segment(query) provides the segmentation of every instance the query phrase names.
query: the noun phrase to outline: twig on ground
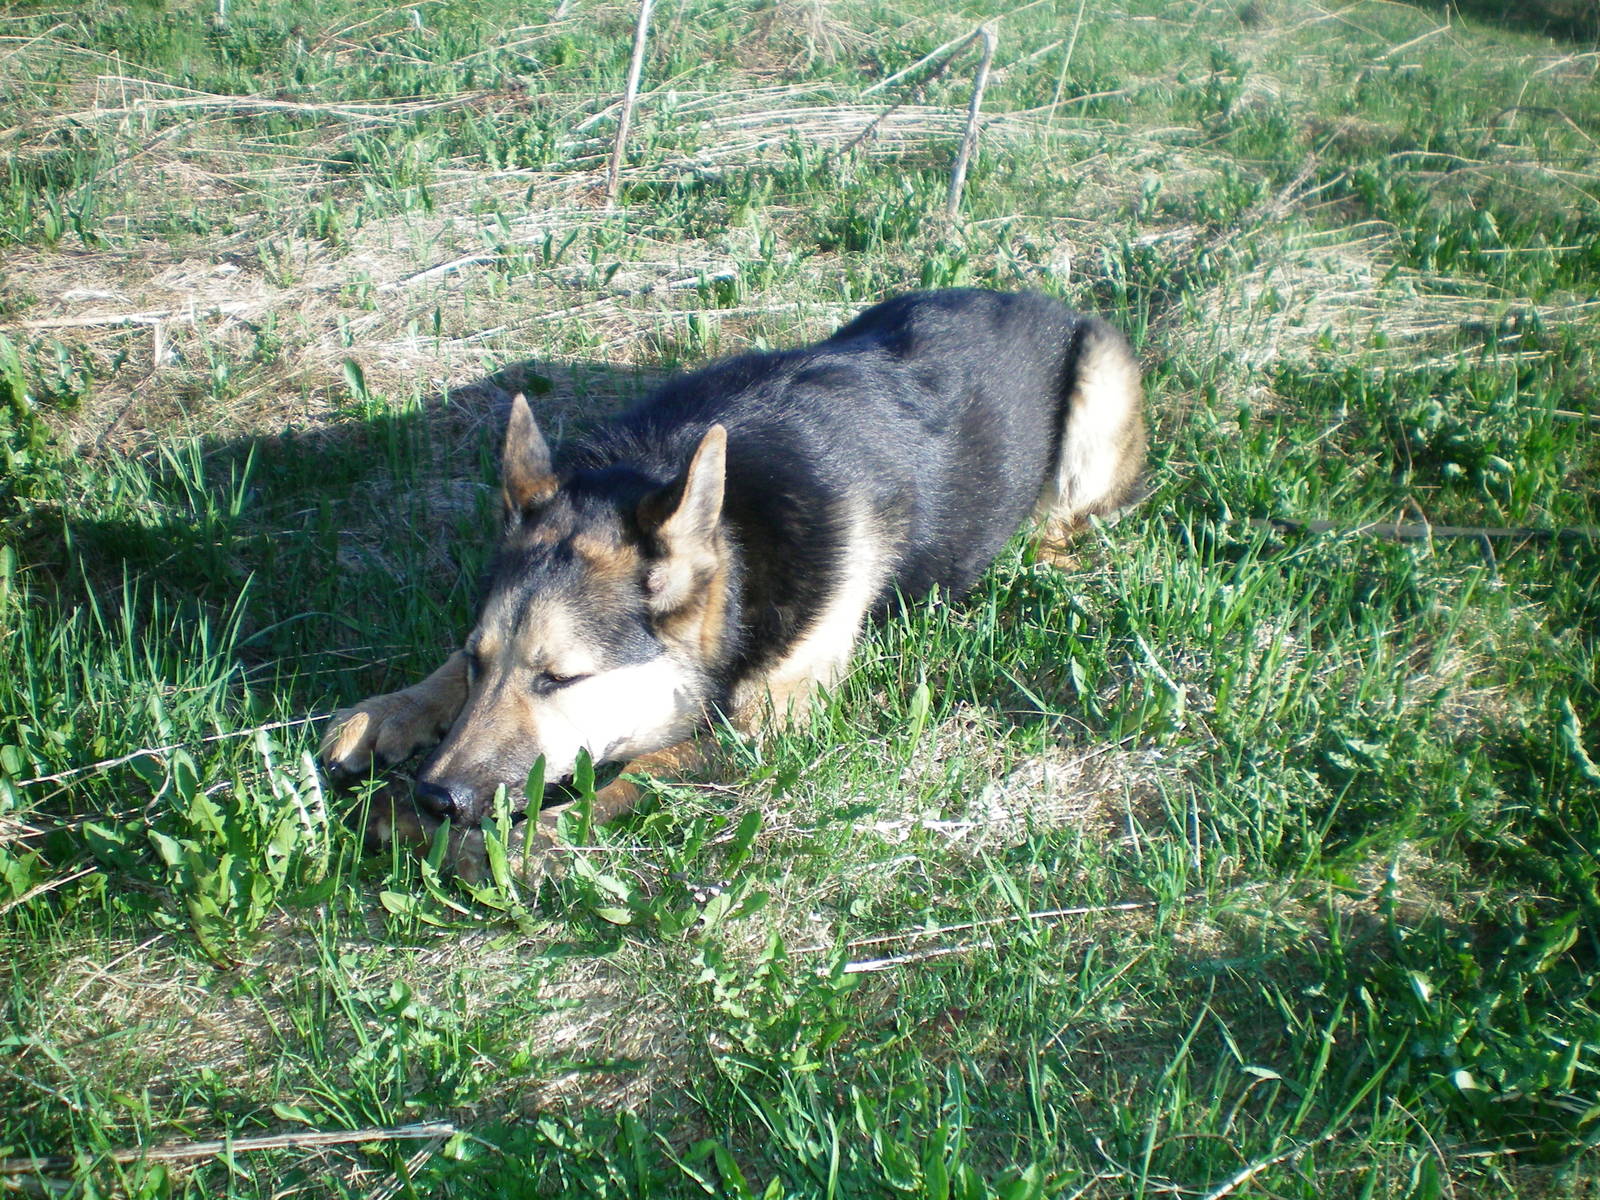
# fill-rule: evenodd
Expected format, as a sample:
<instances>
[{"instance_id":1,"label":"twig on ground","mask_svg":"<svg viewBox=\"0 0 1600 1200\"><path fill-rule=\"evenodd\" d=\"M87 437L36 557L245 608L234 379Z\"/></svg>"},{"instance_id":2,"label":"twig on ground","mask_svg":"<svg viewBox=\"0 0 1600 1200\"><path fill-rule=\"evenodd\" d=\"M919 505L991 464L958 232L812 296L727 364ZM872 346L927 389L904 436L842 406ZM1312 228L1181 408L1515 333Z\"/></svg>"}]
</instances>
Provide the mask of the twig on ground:
<instances>
[{"instance_id":1,"label":"twig on ground","mask_svg":"<svg viewBox=\"0 0 1600 1200\"><path fill-rule=\"evenodd\" d=\"M459 1131L453 1122L435 1121L400 1126L328 1131L299 1131L280 1134L198 1141L168 1143L151 1147L130 1147L111 1150L107 1156L116 1163L147 1161L176 1162L242 1152L279 1149L312 1148L378 1142L448 1137ZM71 1156L52 1155L0 1160L0 1175L32 1174L70 1169L77 1160Z\"/></svg>"},{"instance_id":2,"label":"twig on ground","mask_svg":"<svg viewBox=\"0 0 1600 1200\"><path fill-rule=\"evenodd\" d=\"M1258 1160L1245 1166L1205 1196L1202 1200L1221 1200L1271 1167L1299 1158L1317 1146L1332 1139L1337 1131L1330 1129L1311 1141L1296 1145L1278 1153Z\"/></svg>"},{"instance_id":3,"label":"twig on ground","mask_svg":"<svg viewBox=\"0 0 1600 1200\"><path fill-rule=\"evenodd\" d=\"M496 251L486 251L467 255L432 266L380 285L378 290L384 292L395 291L425 281L453 273L467 267L493 262L502 256Z\"/></svg>"},{"instance_id":4,"label":"twig on ground","mask_svg":"<svg viewBox=\"0 0 1600 1200\"><path fill-rule=\"evenodd\" d=\"M1449 9L1446 7L1446 22L1407 41L1392 47L1375 58L1373 62L1382 62L1395 55L1435 36L1450 31L1452 27L1448 19Z\"/></svg>"},{"instance_id":5,"label":"twig on ground","mask_svg":"<svg viewBox=\"0 0 1600 1200\"><path fill-rule=\"evenodd\" d=\"M1068 73L1078 37L1086 5L1086 0L1080 0L1074 23L1047 115L1046 122L1053 122L1058 107L1061 102Z\"/></svg>"},{"instance_id":6,"label":"twig on ground","mask_svg":"<svg viewBox=\"0 0 1600 1200\"><path fill-rule=\"evenodd\" d=\"M39 884L20 895L0 905L0 916L4 916L8 912L25 904L42 894L55 889L93 872L97 868L91 866L79 870L69 875L49 880Z\"/></svg>"},{"instance_id":7,"label":"twig on ground","mask_svg":"<svg viewBox=\"0 0 1600 1200\"><path fill-rule=\"evenodd\" d=\"M1137 911L1155 907L1162 902L1158 899L1145 900L1034 911L922 929L906 930L851 940L844 944L847 950L1033 921L1052 922L1071 917ZM846 963L843 969L846 974L867 973L907 964L974 950L993 948L993 939L985 938L978 941L951 944L875 959L858 960ZM798 948L792 952L796 955L821 953L831 949L831 945L819 943ZM1270 885L1257 881L1231 890L1228 894L1241 894L1259 891ZM1207 893L1194 892L1176 898L1182 903L1207 899Z\"/></svg>"},{"instance_id":8,"label":"twig on ground","mask_svg":"<svg viewBox=\"0 0 1600 1200\"><path fill-rule=\"evenodd\" d=\"M909 66L892 74L879 82L863 90L860 94L863 98L891 86L900 80L913 74L922 67L948 53L950 61L954 59L965 47L978 37L978 30L947 41ZM928 78L936 78L948 65L948 61Z\"/></svg>"},{"instance_id":9,"label":"twig on ground","mask_svg":"<svg viewBox=\"0 0 1600 1200\"><path fill-rule=\"evenodd\" d=\"M182 96L166 98L136 98L126 105L90 109L62 115L55 121L58 128L115 118L204 110L240 114L268 112L327 117L347 121L399 124L425 112L469 105L487 97L487 92L473 92L435 99L359 104L306 103L271 99L258 96L229 96L175 89L190 93Z\"/></svg>"},{"instance_id":10,"label":"twig on ground","mask_svg":"<svg viewBox=\"0 0 1600 1200\"><path fill-rule=\"evenodd\" d=\"M20 45L0 56L0 63L4 63L30 49L37 44L49 40L57 33L70 27L65 23L57 23L42 33L24 38L18 39L6 38L5 42L19 41Z\"/></svg>"},{"instance_id":11,"label":"twig on ground","mask_svg":"<svg viewBox=\"0 0 1600 1200\"><path fill-rule=\"evenodd\" d=\"M594 126L610 118L613 110L620 110L626 101L625 97L604 105L573 126L570 132L575 137L584 133ZM669 78L644 91L637 91L634 98L635 104L677 88L680 84L691 76L691 72L685 71ZM691 103L680 108L679 112L687 111L695 106Z\"/></svg>"},{"instance_id":12,"label":"twig on ground","mask_svg":"<svg viewBox=\"0 0 1600 1200\"><path fill-rule=\"evenodd\" d=\"M623 103L607 175L606 200L608 208L614 206L620 186L620 175L623 155L639 87L648 32L648 26L654 0L641 0Z\"/></svg>"},{"instance_id":13,"label":"twig on ground","mask_svg":"<svg viewBox=\"0 0 1600 1200\"><path fill-rule=\"evenodd\" d=\"M1538 540L1600 540L1600 527L1535 528L1531 527L1469 527L1410 522L1375 522L1352 525L1329 520L1298 520L1283 518L1251 519L1249 524L1256 528L1308 533L1350 533L1405 541L1428 540L1435 538L1456 538Z\"/></svg>"},{"instance_id":14,"label":"twig on ground","mask_svg":"<svg viewBox=\"0 0 1600 1200\"><path fill-rule=\"evenodd\" d=\"M882 958L846 962L841 972L846 975L873 973L898 966L913 964L958 954L993 948L995 944L993 939L985 938L977 941L930 948Z\"/></svg>"},{"instance_id":15,"label":"twig on ground","mask_svg":"<svg viewBox=\"0 0 1600 1200\"><path fill-rule=\"evenodd\" d=\"M992 29L984 24L977 31L983 42L983 52L975 75L965 134L952 171L946 209L947 220L954 221L958 213L968 166L978 140L978 125L983 97L996 45L996 38Z\"/></svg>"},{"instance_id":16,"label":"twig on ground","mask_svg":"<svg viewBox=\"0 0 1600 1200\"><path fill-rule=\"evenodd\" d=\"M856 136L833 152L835 160L841 158L870 137L892 115L906 105L912 93L908 92L869 122ZM956 60L961 50L981 35L975 30L960 41L956 50L921 82L925 84L930 83L942 76Z\"/></svg>"},{"instance_id":17,"label":"twig on ground","mask_svg":"<svg viewBox=\"0 0 1600 1200\"><path fill-rule=\"evenodd\" d=\"M145 757L160 755L183 749L192 744L202 745L249 736L278 729L294 727L325 719L332 713L318 713L303 717L269 723L251 728L206 736L194 742L177 742L162 746L142 748L124 755L69 769L55 774L17 781L14 786L25 787L46 783L59 782L90 772L108 769Z\"/></svg>"},{"instance_id":18,"label":"twig on ground","mask_svg":"<svg viewBox=\"0 0 1600 1200\"><path fill-rule=\"evenodd\" d=\"M971 110L974 115L980 105L993 53L995 36L988 25L976 28L967 34L944 43L909 66L864 89L859 95L866 97L914 74L923 67L944 57L938 66L918 82L923 85L929 84L943 75L970 44L981 39L985 44L985 53L977 73ZM912 92L908 91L871 121L860 133L833 153L836 158L843 156L869 137L894 113L906 104ZM967 139L975 142L974 122L977 118L969 115ZM1041 1L1035 0L1007 14L1013 16ZM964 178L965 164L958 164ZM963 152L970 153L964 141Z\"/></svg>"},{"instance_id":19,"label":"twig on ground","mask_svg":"<svg viewBox=\"0 0 1600 1200\"><path fill-rule=\"evenodd\" d=\"M108 327L132 325L157 325L166 320L195 323L207 316L231 316L249 313L264 307L265 301L221 301L205 307L153 310L141 312L77 317L58 317L19 322L14 328L33 330Z\"/></svg>"}]
</instances>

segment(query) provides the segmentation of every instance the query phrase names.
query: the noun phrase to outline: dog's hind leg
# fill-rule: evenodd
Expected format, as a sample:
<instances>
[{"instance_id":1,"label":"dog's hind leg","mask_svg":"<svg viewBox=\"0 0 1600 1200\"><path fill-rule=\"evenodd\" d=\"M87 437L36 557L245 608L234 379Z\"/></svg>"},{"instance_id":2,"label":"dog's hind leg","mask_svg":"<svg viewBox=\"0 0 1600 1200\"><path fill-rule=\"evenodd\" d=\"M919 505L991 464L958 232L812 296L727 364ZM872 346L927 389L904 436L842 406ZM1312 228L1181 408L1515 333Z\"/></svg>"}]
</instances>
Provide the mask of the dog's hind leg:
<instances>
[{"instance_id":1,"label":"dog's hind leg","mask_svg":"<svg viewBox=\"0 0 1600 1200\"><path fill-rule=\"evenodd\" d=\"M1040 542L1046 557L1062 553L1071 536L1090 516L1111 514L1131 499L1143 468L1146 441L1139 367L1127 340L1112 326L1097 318L1085 318L1075 334L1062 387L1061 428L1055 466L1042 489L1033 515L1041 527Z\"/></svg>"},{"instance_id":2,"label":"dog's hind leg","mask_svg":"<svg viewBox=\"0 0 1600 1200\"><path fill-rule=\"evenodd\" d=\"M632 810L644 796L644 790L627 775L634 774L673 777L694 771L706 763L706 753L695 740L686 740L635 758L626 764L621 775L595 791L590 812L592 823L604 824ZM561 815L571 810L578 801L543 808L538 819L541 826L553 830Z\"/></svg>"},{"instance_id":3,"label":"dog's hind leg","mask_svg":"<svg viewBox=\"0 0 1600 1200\"><path fill-rule=\"evenodd\" d=\"M644 796L644 789L626 776L635 773L673 777L696 770L705 764L706 756L700 744L690 739L630 760L621 775L594 793L589 815L593 825L605 824L632 810ZM548 807L513 827L507 851L507 862L512 872L531 884L550 872L561 873L560 853L563 843L559 834L559 819L580 804L576 800ZM481 826L451 832L451 843L444 860L456 874L470 883L481 881L488 869ZM404 811L397 803L396 813Z\"/></svg>"},{"instance_id":4,"label":"dog's hind leg","mask_svg":"<svg viewBox=\"0 0 1600 1200\"><path fill-rule=\"evenodd\" d=\"M340 784L362 777L376 765L380 769L402 761L441 740L458 716L467 696L467 660L463 651L454 652L440 668L411 688L369 698L352 707L335 712L324 735L320 756L334 782Z\"/></svg>"}]
</instances>

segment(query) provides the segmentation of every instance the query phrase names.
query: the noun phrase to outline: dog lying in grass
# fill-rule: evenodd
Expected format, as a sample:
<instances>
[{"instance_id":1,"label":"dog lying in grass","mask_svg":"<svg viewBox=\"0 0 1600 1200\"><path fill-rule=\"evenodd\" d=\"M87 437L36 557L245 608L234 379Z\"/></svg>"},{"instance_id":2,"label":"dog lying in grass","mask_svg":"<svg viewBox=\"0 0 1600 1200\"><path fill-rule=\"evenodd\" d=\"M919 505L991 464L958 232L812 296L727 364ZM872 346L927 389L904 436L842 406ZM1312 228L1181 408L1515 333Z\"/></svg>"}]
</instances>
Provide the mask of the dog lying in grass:
<instances>
[{"instance_id":1,"label":"dog lying in grass","mask_svg":"<svg viewBox=\"0 0 1600 1200\"><path fill-rule=\"evenodd\" d=\"M425 752L411 798L391 787L367 818L367 841L428 844L448 822L450 864L468 876L481 869L482 827L499 787L521 805L526 777L542 755L546 781L569 779L582 753L635 774L674 774L698 762L695 737L717 713L752 732L802 715L813 690L840 677L867 617L901 596L967 592L1023 522L1037 522L1046 541L1057 544L1090 515L1110 512L1126 500L1142 468L1145 440L1138 366L1123 335L1042 295L965 289L908 294L870 308L827 339L806 349L738 355L668 381L636 407L552 452L522 396L513 401L502 456L503 532L483 609L463 646L422 682L336 712L323 741L322 759L335 782L347 782ZM594 794L592 819L604 822L630 809L641 795L634 780L621 776ZM517 826L525 851L554 845L557 807Z\"/></svg>"}]
</instances>

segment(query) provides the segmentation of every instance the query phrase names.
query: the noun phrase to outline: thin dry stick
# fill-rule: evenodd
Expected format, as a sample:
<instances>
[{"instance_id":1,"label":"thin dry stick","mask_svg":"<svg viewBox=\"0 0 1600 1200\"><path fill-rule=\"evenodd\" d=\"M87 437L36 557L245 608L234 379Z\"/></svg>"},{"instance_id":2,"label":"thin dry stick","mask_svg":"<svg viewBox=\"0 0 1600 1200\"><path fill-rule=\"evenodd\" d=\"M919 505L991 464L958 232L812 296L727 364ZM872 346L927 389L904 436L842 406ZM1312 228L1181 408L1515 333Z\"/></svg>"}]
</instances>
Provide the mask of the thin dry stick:
<instances>
[{"instance_id":1,"label":"thin dry stick","mask_svg":"<svg viewBox=\"0 0 1600 1200\"><path fill-rule=\"evenodd\" d=\"M24 787L46 783L60 782L84 773L112 768L141 758L159 755L186 748L190 743L180 742L162 746L142 748L124 755L73 768L51 775L16 781L15 786ZM317 713L305 717L273 722L246 729L210 735L199 739L196 744L202 745L242 737L252 736L258 733L308 724L328 717L332 713Z\"/></svg>"},{"instance_id":2,"label":"thin dry stick","mask_svg":"<svg viewBox=\"0 0 1600 1200\"><path fill-rule=\"evenodd\" d=\"M955 47L946 59L921 82L925 85L941 77L956 60L966 47L981 36L981 30L976 29L963 38L947 44L933 55L926 56L916 64L890 78L899 78L929 61L937 54L950 47ZM833 153L835 158L842 158L869 137L894 113L907 103L912 93L908 91L871 121L862 131Z\"/></svg>"},{"instance_id":3,"label":"thin dry stick","mask_svg":"<svg viewBox=\"0 0 1600 1200\"><path fill-rule=\"evenodd\" d=\"M977 30L983 41L983 52L975 77L965 134L953 168L947 202L946 215L948 220L954 221L958 213L967 170L971 156L976 148L978 136L978 124L982 101L996 45L996 38L991 28L985 24Z\"/></svg>"},{"instance_id":4,"label":"thin dry stick","mask_svg":"<svg viewBox=\"0 0 1600 1200\"><path fill-rule=\"evenodd\" d=\"M192 306L184 308L153 310L140 312L79 317L56 317L17 323L17 329L40 330L62 328L87 328L158 324L166 320L194 323L205 317L244 315L263 306L261 301L230 301L217 303L204 307Z\"/></svg>"},{"instance_id":5,"label":"thin dry stick","mask_svg":"<svg viewBox=\"0 0 1600 1200\"><path fill-rule=\"evenodd\" d=\"M1331 1128L1308 1143L1291 1147L1281 1152L1256 1161L1244 1167L1205 1196L1203 1200L1222 1200L1266 1170L1281 1163L1299 1158L1317 1146L1332 1139L1336 1133Z\"/></svg>"},{"instance_id":6,"label":"thin dry stick","mask_svg":"<svg viewBox=\"0 0 1600 1200\"><path fill-rule=\"evenodd\" d=\"M649 23L654 0L641 0L639 15L634 38L632 56L625 88L624 100L608 170L606 198L608 208L614 206L620 186L621 165L641 76Z\"/></svg>"},{"instance_id":7,"label":"thin dry stick","mask_svg":"<svg viewBox=\"0 0 1600 1200\"><path fill-rule=\"evenodd\" d=\"M1086 5L1086 0L1080 0L1075 20L1046 119L1047 123L1052 122L1061 101L1068 72L1078 38L1080 28Z\"/></svg>"},{"instance_id":8,"label":"thin dry stick","mask_svg":"<svg viewBox=\"0 0 1600 1200\"><path fill-rule=\"evenodd\" d=\"M978 30L951 40L941 45L909 66L889 76L861 92L862 98L871 95L892 85L948 52L952 59L968 44L978 36Z\"/></svg>"},{"instance_id":9,"label":"thin dry stick","mask_svg":"<svg viewBox=\"0 0 1600 1200\"><path fill-rule=\"evenodd\" d=\"M1443 33L1448 32L1452 29L1447 17L1450 9L1446 8L1446 20L1444 24L1429 30L1407 41L1392 47L1387 51L1377 56L1373 61L1381 62L1426 40Z\"/></svg>"},{"instance_id":10,"label":"thin dry stick","mask_svg":"<svg viewBox=\"0 0 1600 1200\"><path fill-rule=\"evenodd\" d=\"M591 114L572 128L570 132L574 135L580 134L609 118L613 110L619 108L624 101L620 100L604 106ZM693 72L685 71L656 85L648 92L635 94L635 104L640 100L646 100L670 89L675 85L689 78ZM688 111L690 106L685 105L683 111Z\"/></svg>"},{"instance_id":11,"label":"thin dry stick","mask_svg":"<svg viewBox=\"0 0 1600 1200\"><path fill-rule=\"evenodd\" d=\"M52 38L54 34L69 27L66 23L57 23L43 33L36 36L17 39L10 38L0 39L4 42L21 41L15 49L0 57L0 63L4 63L30 49L36 44Z\"/></svg>"},{"instance_id":12,"label":"thin dry stick","mask_svg":"<svg viewBox=\"0 0 1600 1200\"><path fill-rule=\"evenodd\" d=\"M117 1163L148 1161L172 1162L211 1157L221 1154L263 1150L311 1148L377 1142L448 1137L459 1131L452 1122L434 1121L401 1126L329 1131L308 1131L215 1140L169 1143L152 1147L131 1147L111 1150L108 1158ZM0 1160L0 1174L11 1175L58 1171L70 1169L77 1160L71 1156L52 1155Z\"/></svg>"},{"instance_id":13,"label":"thin dry stick","mask_svg":"<svg viewBox=\"0 0 1600 1200\"><path fill-rule=\"evenodd\" d=\"M1600 527L1571 527L1549 528L1517 527L1469 527L1420 523L1393 523L1379 522L1350 525L1328 520L1294 520L1283 518L1252 519L1249 523L1252 527L1306 533L1350 533L1403 541L1422 541L1438 538L1456 538L1538 540L1600 540Z\"/></svg>"},{"instance_id":14,"label":"thin dry stick","mask_svg":"<svg viewBox=\"0 0 1600 1200\"><path fill-rule=\"evenodd\" d=\"M55 889L93 872L97 868L87 867L69 875L38 884L21 895L0 905L0 917L14 909L26 904L39 895Z\"/></svg>"},{"instance_id":15,"label":"thin dry stick","mask_svg":"<svg viewBox=\"0 0 1600 1200\"><path fill-rule=\"evenodd\" d=\"M1154 900L1121 902L1100 906L1078 906L1058 909L1034 911L922 929L899 931L851 940L845 944L847 948L854 949L900 941L964 932L1027 921L1052 921L1074 916L1091 915L1138 910L1154 906L1158 902ZM819 944L801 948L794 953L803 954L823 951L831 947Z\"/></svg>"},{"instance_id":16,"label":"thin dry stick","mask_svg":"<svg viewBox=\"0 0 1600 1200\"><path fill-rule=\"evenodd\" d=\"M874 973L898 966L913 964L958 954L993 948L995 944L992 939L986 938L977 941L930 948L882 958L847 962L840 972L847 975Z\"/></svg>"},{"instance_id":17,"label":"thin dry stick","mask_svg":"<svg viewBox=\"0 0 1600 1200\"><path fill-rule=\"evenodd\" d=\"M489 93L473 92L430 101L410 101L379 104L320 104L273 100L262 97L232 97L201 93L190 97L159 99L136 98L125 106L85 110L59 116L54 123L56 128L114 118L197 110L207 110L237 114L269 112L283 112L309 116L325 116L343 120L400 123L422 113L450 107L460 107L485 98Z\"/></svg>"},{"instance_id":18,"label":"thin dry stick","mask_svg":"<svg viewBox=\"0 0 1600 1200\"><path fill-rule=\"evenodd\" d=\"M847 950L1032 921L1051 922L1071 917L1137 911L1155 907L1162 902L1157 899L1139 901L1126 901L1104 905L1080 906L1028 912L922 929L899 931L851 940L845 943ZM862 973L890 966L977 949L992 948L994 943L988 938L976 942L955 944L878 959L853 961L845 965L845 973ZM1262 881L1229 890L1228 895L1256 892L1270 886ZM819 953L833 948L825 944L814 944L793 950L796 955ZM1179 902L1192 902L1208 898L1206 893L1195 892L1178 897Z\"/></svg>"},{"instance_id":19,"label":"thin dry stick","mask_svg":"<svg viewBox=\"0 0 1600 1200\"><path fill-rule=\"evenodd\" d=\"M500 256L496 251L485 251L462 256L418 271L395 280L391 280L379 286L378 291L387 292L400 289L441 276L451 274L468 267L496 261Z\"/></svg>"},{"instance_id":20,"label":"thin dry stick","mask_svg":"<svg viewBox=\"0 0 1600 1200\"><path fill-rule=\"evenodd\" d=\"M885 89L948 52L957 53L978 35L976 29L972 34L963 35L945 42L909 66L898 71L862 91L860 95L864 97ZM1031 0L1026 4L1008 10L1005 16L1012 17L1042 4L1047 0Z\"/></svg>"}]
</instances>

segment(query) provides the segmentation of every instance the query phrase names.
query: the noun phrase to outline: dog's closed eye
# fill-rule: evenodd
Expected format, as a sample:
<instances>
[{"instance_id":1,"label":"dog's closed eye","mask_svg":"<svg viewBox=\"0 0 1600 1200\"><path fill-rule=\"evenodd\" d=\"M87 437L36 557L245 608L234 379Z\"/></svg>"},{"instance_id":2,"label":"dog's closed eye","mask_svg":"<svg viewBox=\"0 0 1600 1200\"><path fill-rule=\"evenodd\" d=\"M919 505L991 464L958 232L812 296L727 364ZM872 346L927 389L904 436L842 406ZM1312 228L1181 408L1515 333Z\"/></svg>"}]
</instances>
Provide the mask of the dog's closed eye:
<instances>
[{"instance_id":1,"label":"dog's closed eye","mask_svg":"<svg viewBox=\"0 0 1600 1200\"><path fill-rule=\"evenodd\" d=\"M539 673L534 682L533 689L537 694L546 695L592 677L587 674L560 675L549 671Z\"/></svg>"}]
</instances>

